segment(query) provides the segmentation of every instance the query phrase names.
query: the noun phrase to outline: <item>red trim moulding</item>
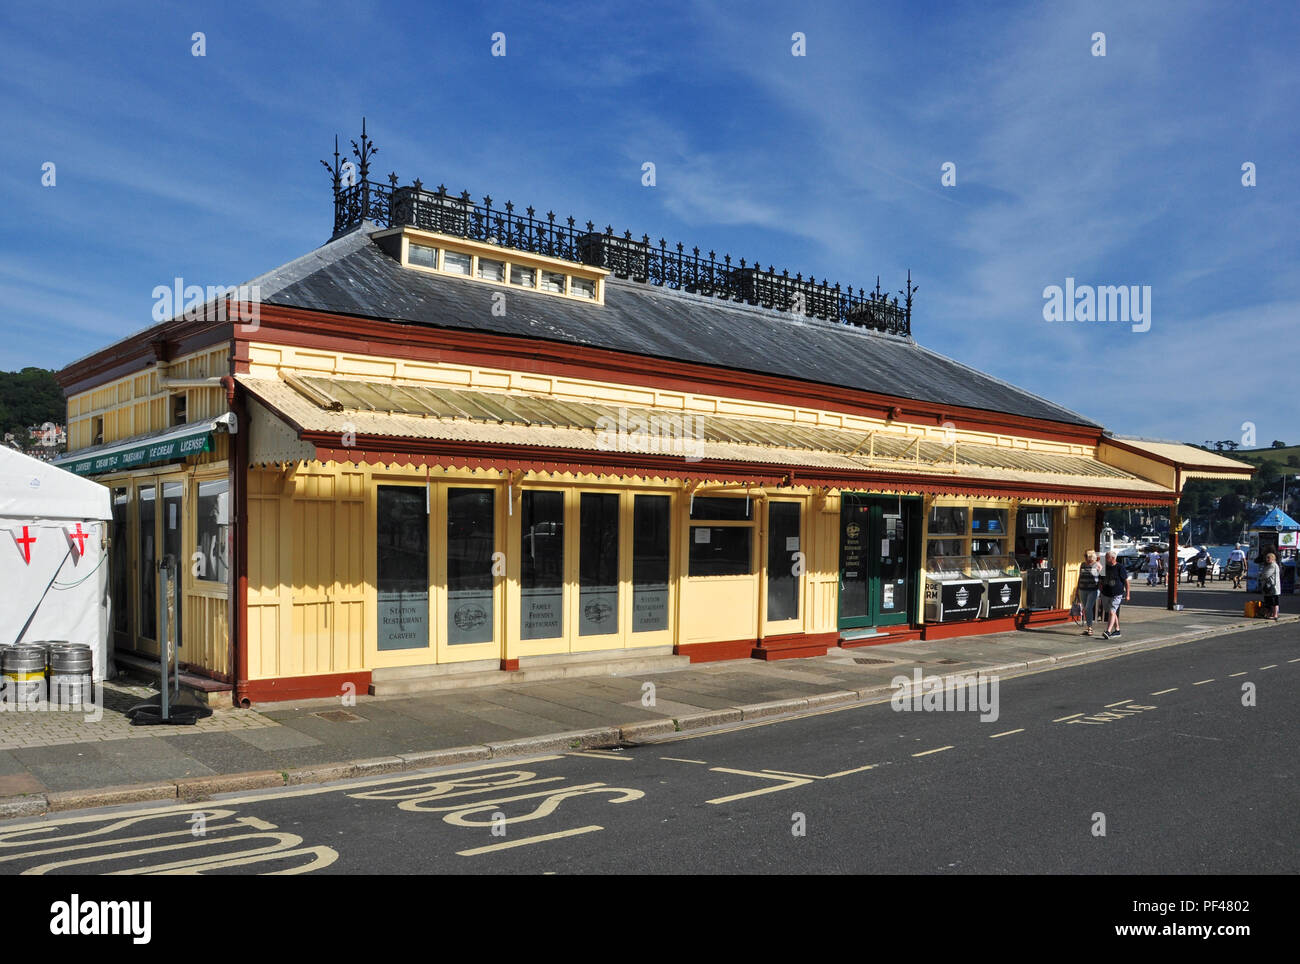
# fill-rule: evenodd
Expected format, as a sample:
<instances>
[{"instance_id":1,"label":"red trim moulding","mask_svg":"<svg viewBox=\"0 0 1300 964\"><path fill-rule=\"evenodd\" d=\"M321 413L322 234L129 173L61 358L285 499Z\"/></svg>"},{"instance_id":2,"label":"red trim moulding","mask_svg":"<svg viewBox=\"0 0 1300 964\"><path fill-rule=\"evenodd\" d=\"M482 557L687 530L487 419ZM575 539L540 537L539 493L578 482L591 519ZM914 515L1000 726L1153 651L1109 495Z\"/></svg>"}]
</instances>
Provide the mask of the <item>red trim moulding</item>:
<instances>
[{"instance_id":1,"label":"red trim moulding","mask_svg":"<svg viewBox=\"0 0 1300 964\"><path fill-rule=\"evenodd\" d=\"M824 656L838 642L838 631L817 634L799 633L765 637L754 646L750 654L754 658L769 661L782 659Z\"/></svg>"},{"instance_id":2,"label":"red trim moulding","mask_svg":"<svg viewBox=\"0 0 1300 964\"><path fill-rule=\"evenodd\" d=\"M808 405L875 418L891 418L894 408L901 408L899 419L916 424L938 424L950 420L964 429L1092 445L1098 443L1103 429L892 396L791 378L642 356L620 351L518 337L379 320L273 305L261 306L257 331L235 331L235 340L426 361L489 366L543 374L569 376L663 390L712 394L784 405Z\"/></svg>"},{"instance_id":3,"label":"red trim moulding","mask_svg":"<svg viewBox=\"0 0 1300 964\"><path fill-rule=\"evenodd\" d=\"M365 695L371 684L371 672L367 670L347 673L307 676L295 676L247 680L242 683L243 694L254 702L269 702L299 699L341 697L344 693L344 684L352 683L355 693Z\"/></svg>"},{"instance_id":4,"label":"red trim moulding","mask_svg":"<svg viewBox=\"0 0 1300 964\"><path fill-rule=\"evenodd\" d=\"M894 627L874 627L883 635L853 639L837 638L837 645L841 648L847 649L912 641L922 639L922 629L906 626L896 626Z\"/></svg>"},{"instance_id":5,"label":"red trim moulding","mask_svg":"<svg viewBox=\"0 0 1300 964\"><path fill-rule=\"evenodd\" d=\"M674 645L674 655L687 655L692 663L711 662L746 658L750 656L758 640L753 638L749 639Z\"/></svg>"},{"instance_id":6,"label":"red trim moulding","mask_svg":"<svg viewBox=\"0 0 1300 964\"><path fill-rule=\"evenodd\" d=\"M928 623L921 626L922 640L946 639L1022 630L1028 625L1044 625L1070 621L1068 610L1047 610L1026 614L1019 614L1015 616L948 623Z\"/></svg>"},{"instance_id":7,"label":"red trim moulding","mask_svg":"<svg viewBox=\"0 0 1300 964\"><path fill-rule=\"evenodd\" d=\"M1069 621L1069 609L1050 609L1022 613L1018 618L1019 622L1018 628L1022 629L1030 625L1046 625L1057 624Z\"/></svg>"}]
</instances>

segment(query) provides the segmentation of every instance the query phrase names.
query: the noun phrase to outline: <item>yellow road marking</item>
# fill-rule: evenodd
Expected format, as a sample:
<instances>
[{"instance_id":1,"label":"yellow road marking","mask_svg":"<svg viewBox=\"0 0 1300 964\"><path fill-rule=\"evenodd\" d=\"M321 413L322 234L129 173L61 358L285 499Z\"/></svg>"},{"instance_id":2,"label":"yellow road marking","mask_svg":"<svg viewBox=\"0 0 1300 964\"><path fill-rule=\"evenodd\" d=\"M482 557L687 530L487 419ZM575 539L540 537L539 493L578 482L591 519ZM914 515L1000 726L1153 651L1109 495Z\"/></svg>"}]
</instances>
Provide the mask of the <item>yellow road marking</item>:
<instances>
[{"instance_id":1,"label":"yellow road marking","mask_svg":"<svg viewBox=\"0 0 1300 964\"><path fill-rule=\"evenodd\" d=\"M461 856L474 856L557 839L603 830L602 826L591 825L563 831L532 836L457 852Z\"/></svg>"},{"instance_id":2,"label":"yellow road marking","mask_svg":"<svg viewBox=\"0 0 1300 964\"><path fill-rule=\"evenodd\" d=\"M765 769L761 772L775 775L801 778L813 780L817 780L826 779L823 776L798 773L787 771L781 771L770 769Z\"/></svg>"},{"instance_id":3,"label":"yellow road marking","mask_svg":"<svg viewBox=\"0 0 1300 964\"><path fill-rule=\"evenodd\" d=\"M825 779L831 779L849 775L873 769L877 766L873 764L834 773L826 775Z\"/></svg>"},{"instance_id":4,"label":"yellow road marking","mask_svg":"<svg viewBox=\"0 0 1300 964\"><path fill-rule=\"evenodd\" d=\"M710 804L719 804L810 784L812 779L779 776L766 773L727 768L713 767L710 771L750 776L761 779L782 781L780 785L762 788L757 790L706 800Z\"/></svg>"},{"instance_id":5,"label":"yellow road marking","mask_svg":"<svg viewBox=\"0 0 1300 964\"><path fill-rule=\"evenodd\" d=\"M913 757L919 757L947 750L953 748L953 745L950 745L933 749L912 754Z\"/></svg>"},{"instance_id":6,"label":"yellow road marking","mask_svg":"<svg viewBox=\"0 0 1300 964\"><path fill-rule=\"evenodd\" d=\"M438 770L436 774L424 772L414 774L381 776L359 780L352 779L328 785L307 785L289 788L274 793L256 792L210 801L145 806L111 814L112 819L119 819L140 815L156 816L179 812L189 814L201 809L257 803L265 801L340 792L349 793L372 786L437 779L488 769L501 769L563 759L562 755L553 754L492 761ZM103 821L110 818L101 812L57 819L58 824L63 825ZM34 821L4 826L5 833L49 827L46 817Z\"/></svg>"},{"instance_id":7,"label":"yellow road marking","mask_svg":"<svg viewBox=\"0 0 1300 964\"><path fill-rule=\"evenodd\" d=\"M1061 722L1081 717L1085 714L1082 713L1077 713L1070 716L1059 718L1052 721L1054 722Z\"/></svg>"},{"instance_id":8,"label":"yellow road marking","mask_svg":"<svg viewBox=\"0 0 1300 964\"><path fill-rule=\"evenodd\" d=\"M1008 731L990 736L990 738L997 738L1022 732L1024 732L1024 728Z\"/></svg>"},{"instance_id":9,"label":"yellow road marking","mask_svg":"<svg viewBox=\"0 0 1300 964\"><path fill-rule=\"evenodd\" d=\"M1258 669L1262 670L1260 671L1278 667L1277 664L1272 664L1263 666Z\"/></svg>"},{"instance_id":10,"label":"yellow road marking","mask_svg":"<svg viewBox=\"0 0 1300 964\"><path fill-rule=\"evenodd\" d=\"M1242 671L1238 673L1230 674L1229 678L1233 678L1247 675L1247 672Z\"/></svg>"},{"instance_id":11,"label":"yellow road marking","mask_svg":"<svg viewBox=\"0 0 1300 964\"><path fill-rule=\"evenodd\" d=\"M1207 684L1215 681L1215 679L1211 678L1213 679L1208 679L1197 682L1193 684L1197 686Z\"/></svg>"},{"instance_id":12,"label":"yellow road marking","mask_svg":"<svg viewBox=\"0 0 1300 964\"><path fill-rule=\"evenodd\" d=\"M1300 662L1300 658L1294 658L1296 659L1292 659L1288 660L1288 663L1295 663Z\"/></svg>"},{"instance_id":13,"label":"yellow road marking","mask_svg":"<svg viewBox=\"0 0 1300 964\"><path fill-rule=\"evenodd\" d=\"M84 855L31 867L23 871L22 875L43 875L65 867L122 861L134 857L172 852L192 852L199 848L219 847L241 841L270 840L273 841L261 847L206 856L195 854L187 859L166 864L147 867L138 867L114 873L140 874L201 864L233 857L277 853L303 844L302 837L289 833L269 833L259 832L193 840L188 842Z\"/></svg>"},{"instance_id":14,"label":"yellow road marking","mask_svg":"<svg viewBox=\"0 0 1300 964\"><path fill-rule=\"evenodd\" d=\"M1155 692L1150 694L1151 696L1162 695L1175 691L1179 688L1175 687L1164 690Z\"/></svg>"},{"instance_id":15,"label":"yellow road marking","mask_svg":"<svg viewBox=\"0 0 1300 964\"><path fill-rule=\"evenodd\" d=\"M619 755L589 751L568 752L567 756L576 756L612 760L630 761L633 758L623 755Z\"/></svg>"},{"instance_id":16,"label":"yellow road marking","mask_svg":"<svg viewBox=\"0 0 1300 964\"><path fill-rule=\"evenodd\" d=\"M702 761L698 760L679 758L662 757L659 759L666 761L688 763L693 764L706 765L706 761Z\"/></svg>"},{"instance_id":17,"label":"yellow road marking","mask_svg":"<svg viewBox=\"0 0 1300 964\"><path fill-rule=\"evenodd\" d=\"M1120 706L1125 704L1133 702L1130 698L1129 699L1106 705L1105 708L1111 708L1116 706Z\"/></svg>"}]
</instances>

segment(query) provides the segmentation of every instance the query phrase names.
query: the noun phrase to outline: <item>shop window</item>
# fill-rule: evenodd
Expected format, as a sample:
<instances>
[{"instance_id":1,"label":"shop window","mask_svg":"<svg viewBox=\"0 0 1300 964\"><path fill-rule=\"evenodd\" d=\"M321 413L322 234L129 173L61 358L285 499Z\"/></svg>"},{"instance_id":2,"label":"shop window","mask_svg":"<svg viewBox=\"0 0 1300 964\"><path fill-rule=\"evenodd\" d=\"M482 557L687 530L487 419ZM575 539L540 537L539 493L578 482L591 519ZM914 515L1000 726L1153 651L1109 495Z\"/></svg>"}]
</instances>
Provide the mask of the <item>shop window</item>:
<instances>
[{"instance_id":1,"label":"shop window","mask_svg":"<svg viewBox=\"0 0 1300 964\"><path fill-rule=\"evenodd\" d=\"M753 573L752 558L752 531L751 527L692 526L689 575L694 576L725 576L744 575Z\"/></svg>"},{"instance_id":2,"label":"shop window","mask_svg":"<svg viewBox=\"0 0 1300 964\"><path fill-rule=\"evenodd\" d=\"M435 247L411 243L408 249L408 260L410 264L428 268L436 268L437 264L438 249Z\"/></svg>"},{"instance_id":3,"label":"shop window","mask_svg":"<svg viewBox=\"0 0 1300 964\"><path fill-rule=\"evenodd\" d=\"M710 520L720 524L690 525L689 572L690 576L727 576L753 574L753 548L752 501L744 498L728 497L696 497L691 508L691 520Z\"/></svg>"},{"instance_id":4,"label":"shop window","mask_svg":"<svg viewBox=\"0 0 1300 964\"><path fill-rule=\"evenodd\" d=\"M668 629L668 587L670 571L670 496L636 495L634 499L633 530L633 632L661 631Z\"/></svg>"},{"instance_id":5,"label":"shop window","mask_svg":"<svg viewBox=\"0 0 1300 964\"><path fill-rule=\"evenodd\" d=\"M128 510L129 506L128 489L122 487L112 489L112 525L110 550L111 556L111 597L113 612L113 627L115 631L126 634L129 630L129 607L130 603L129 582Z\"/></svg>"},{"instance_id":6,"label":"shop window","mask_svg":"<svg viewBox=\"0 0 1300 964\"><path fill-rule=\"evenodd\" d=\"M140 488L137 495L138 539L138 576L140 585L138 634L147 639L156 639L157 621L156 514L156 490L154 485L148 484Z\"/></svg>"},{"instance_id":7,"label":"shop window","mask_svg":"<svg viewBox=\"0 0 1300 964\"><path fill-rule=\"evenodd\" d=\"M1015 539L1015 557L1020 566L1025 569L1048 568L1052 563L1052 546L1054 511L1048 507L1021 508L1017 515Z\"/></svg>"},{"instance_id":8,"label":"shop window","mask_svg":"<svg viewBox=\"0 0 1300 964\"><path fill-rule=\"evenodd\" d=\"M377 646L382 651L428 647L429 577L427 490L423 487L380 485L377 492Z\"/></svg>"},{"instance_id":9,"label":"shop window","mask_svg":"<svg viewBox=\"0 0 1300 964\"><path fill-rule=\"evenodd\" d=\"M967 527L967 509L963 507L941 506L935 506L931 509L928 527L929 534L933 536L943 536L947 535L966 536L968 532Z\"/></svg>"},{"instance_id":10,"label":"shop window","mask_svg":"<svg viewBox=\"0 0 1300 964\"><path fill-rule=\"evenodd\" d=\"M796 558L800 552L800 504L791 502L771 502L769 506L767 578L767 620L773 621L798 619L800 578L796 575Z\"/></svg>"},{"instance_id":11,"label":"shop window","mask_svg":"<svg viewBox=\"0 0 1300 964\"><path fill-rule=\"evenodd\" d=\"M972 534L977 537L982 537L1004 538L1007 533L1006 529L1007 511L1003 509L975 508L972 513Z\"/></svg>"},{"instance_id":12,"label":"shop window","mask_svg":"<svg viewBox=\"0 0 1300 964\"><path fill-rule=\"evenodd\" d=\"M228 479L199 482L196 521L196 551L192 566L198 579L227 584L229 577L229 504Z\"/></svg>"},{"instance_id":13,"label":"shop window","mask_svg":"<svg viewBox=\"0 0 1300 964\"><path fill-rule=\"evenodd\" d=\"M521 639L547 639L561 637L563 633L564 526L564 493L549 491L525 491L521 499Z\"/></svg>"},{"instance_id":14,"label":"shop window","mask_svg":"<svg viewBox=\"0 0 1300 964\"><path fill-rule=\"evenodd\" d=\"M727 497L714 497L696 496L692 502L690 516L692 520L749 520L753 518L752 511L753 502L747 498Z\"/></svg>"},{"instance_id":15,"label":"shop window","mask_svg":"<svg viewBox=\"0 0 1300 964\"><path fill-rule=\"evenodd\" d=\"M447 621L448 643L452 645L491 642L494 637L494 578L492 570L495 545L494 510L494 492L490 489L450 488L447 494Z\"/></svg>"},{"instance_id":16,"label":"shop window","mask_svg":"<svg viewBox=\"0 0 1300 964\"><path fill-rule=\"evenodd\" d=\"M927 557L931 559L941 557L968 555L965 548L966 544L965 539L930 539L927 543Z\"/></svg>"},{"instance_id":17,"label":"shop window","mask_svg":"<svg viewBox=\"0 0 1300 964\"><path fill-rule=\"evenodd\" d=\"M536 285L536 269L516 265L512 265L510 269L510 284L533 289Z\"/></svg>"},{"instance_id":18,"label":"shop window","mask_svg":"<svg viewBox=\"0 0 1300 964\"><path fill-rule=\"evenodd\" d=\"M479 279L495 282L503 282L505 278L505 262L479 257L477 261L477 271L476 275Z\"/></svg>"},{"instance_id":19,"label":"shop window","mask_svg":"<svg viewBox=\"0 0 1300 964\"><path fill-rule=\"evenodd\" d=\"M442 271L449 273L470 276L471 256L463 253L448 250L443 252L443 262Z\"/></svg>"},{"instance_id":20,"label":"shop window","mask_svg":"<svg viewBox=\"0 0 1300 964\"><path fill-rule=\"evenodd\" d=\"M582 493L580 499L579 538L579 635L608 635L618 632L619 579L618 574L619 530L619 496L615 494Z\"/></svg>"}]
</instances>

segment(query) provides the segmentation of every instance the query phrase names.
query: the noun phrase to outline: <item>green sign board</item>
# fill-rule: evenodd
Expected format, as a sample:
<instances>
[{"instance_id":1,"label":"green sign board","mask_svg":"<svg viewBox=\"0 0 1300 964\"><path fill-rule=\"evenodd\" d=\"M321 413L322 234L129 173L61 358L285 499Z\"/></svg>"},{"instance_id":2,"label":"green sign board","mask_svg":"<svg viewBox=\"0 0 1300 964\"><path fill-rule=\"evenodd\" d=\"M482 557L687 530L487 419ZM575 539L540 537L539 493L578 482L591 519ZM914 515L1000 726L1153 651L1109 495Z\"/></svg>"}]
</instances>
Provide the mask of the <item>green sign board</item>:
<instances>
[{"instance_id":1,"label":"green sign board","mask_svg":"<svg viewBox=\"0 0 1300 964\"><path fill-rule=\"evenodd\" d=\"M212 427L205 425L191 434L183 434L160 440L144 441L132 446L107 452L89 454L83 458L75 458L57 463L77 475L90 476L128 470L159 462L180 461L187 457L213 451Z\"/></svg>"}]
</instances>

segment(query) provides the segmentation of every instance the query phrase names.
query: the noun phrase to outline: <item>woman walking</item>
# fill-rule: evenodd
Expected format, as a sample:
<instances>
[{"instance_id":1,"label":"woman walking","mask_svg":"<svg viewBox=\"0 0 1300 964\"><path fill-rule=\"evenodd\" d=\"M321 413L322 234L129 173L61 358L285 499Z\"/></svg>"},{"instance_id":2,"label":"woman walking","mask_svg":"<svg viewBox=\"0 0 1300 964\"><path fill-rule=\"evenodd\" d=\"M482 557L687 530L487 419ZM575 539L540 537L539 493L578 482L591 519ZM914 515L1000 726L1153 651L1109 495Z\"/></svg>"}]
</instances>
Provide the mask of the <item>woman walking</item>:
<instances>
[{"instance_id":1,"label":"woman walking","mask_svg":"<svg viewBox=\"0 0 1300 964\"><path fill-rule=\"evenodd\" d=\"M1074 602L1081 603L1086 627L1082 635L1092 636L1102 572L1102 568L1098 560L1096 551L1090 549L1085 552L1085 561L1081 564Z\"/></svg>"},{"instance_id":2,"label":"woman walking","mask_svg":"<svg viewBox=\"0 0 1300 964\"><path fill-rule=\"evenodd\" d=\"M1260 590L1263 595L1263 603L1266 618L1278 620L1280 609L1280 570L1274 553L1268 553L1265 558L1265 563L1259 573L1259 584Z\"/></svg>"}]
</instances>

